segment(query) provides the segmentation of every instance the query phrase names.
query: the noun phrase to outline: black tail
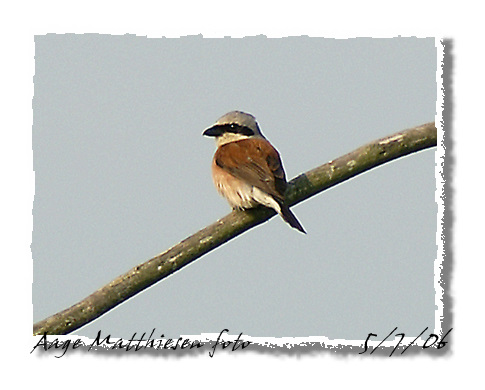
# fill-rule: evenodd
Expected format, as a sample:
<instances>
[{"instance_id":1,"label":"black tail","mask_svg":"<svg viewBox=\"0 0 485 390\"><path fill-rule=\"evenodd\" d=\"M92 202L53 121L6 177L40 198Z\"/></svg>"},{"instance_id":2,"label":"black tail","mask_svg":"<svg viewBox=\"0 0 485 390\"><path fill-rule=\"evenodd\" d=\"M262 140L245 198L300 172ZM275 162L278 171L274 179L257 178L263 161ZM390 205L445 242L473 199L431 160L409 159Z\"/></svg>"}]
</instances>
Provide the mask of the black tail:
<instances>
[{"instance_id":1,"label":"black tail","mask_svg":"<svg viewBox=\"0 0 485 390\"><path fill-rule=\"evenodd\" d=\"M295 216L286 205L280 205L281 207L281 215L284 220L292 227L296 229L305 234L306 234L306 232Z\"/></svg>"}]
</instances>

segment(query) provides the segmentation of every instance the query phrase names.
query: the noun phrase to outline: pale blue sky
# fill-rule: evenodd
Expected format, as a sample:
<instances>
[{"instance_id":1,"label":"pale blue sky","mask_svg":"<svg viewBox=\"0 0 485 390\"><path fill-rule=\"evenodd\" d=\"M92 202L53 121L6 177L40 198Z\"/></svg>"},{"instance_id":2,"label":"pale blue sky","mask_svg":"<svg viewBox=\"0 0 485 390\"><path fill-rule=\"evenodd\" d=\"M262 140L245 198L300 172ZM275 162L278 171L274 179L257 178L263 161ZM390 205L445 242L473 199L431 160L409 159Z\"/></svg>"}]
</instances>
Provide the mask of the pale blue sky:
<instances>
[{"instance_id":1,"label":"pale blue sky","mask_svg":"<svg viewBox=\"0 0 485 390\"><path fill-rule=\"evenodd\" d=\"M201 136L202 131L228 110L240 109L255 115L264 134L280 151L288 179L383 136L434 120L437 94L436 77L437 50L433 38L356 39L286 38L203 39L197 36L178 39L153 39L131 36L49 34L35 37L34 117L33 142L36 187L32 251L34 263L33 305L35 322L74 304L127 270L161 252L229 212L228 204L215 192L210 176L210 163L215 147L212 140ZM75 333L93 338L100 329L118 338L153 329L168 336L214 332L227 328L233 333L255 336L326 336L332 339L364 339L369 332L387 335L398 323L410 337L435 324L434 263L436 259L437 206L435 200L435 148L392 162L349 181L292 208L309 234L303 236L276 218L229 242Z\"/></svg>"}]
</instances>

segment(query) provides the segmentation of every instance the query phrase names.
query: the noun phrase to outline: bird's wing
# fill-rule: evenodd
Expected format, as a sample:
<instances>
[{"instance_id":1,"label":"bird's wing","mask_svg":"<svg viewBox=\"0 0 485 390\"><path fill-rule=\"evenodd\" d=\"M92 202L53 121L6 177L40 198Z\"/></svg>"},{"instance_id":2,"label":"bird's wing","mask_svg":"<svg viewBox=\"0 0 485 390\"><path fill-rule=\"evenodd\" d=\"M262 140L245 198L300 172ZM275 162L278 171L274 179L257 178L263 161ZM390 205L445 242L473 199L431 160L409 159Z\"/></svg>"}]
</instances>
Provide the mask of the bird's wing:
<instances>
[{"instance_id":1,"label":"bird's wing","mask_svg":"<svg viewBox=\"0 0 485 390\"><path fill-rule=\"evenodd\" d=\"M279 154L273 146L265 139L251 138L225 144L218 149L214 157L216 164L234 176L246 182L275 197L278 201L283 202L287 183Z\"/></svg>"}]
</instances>

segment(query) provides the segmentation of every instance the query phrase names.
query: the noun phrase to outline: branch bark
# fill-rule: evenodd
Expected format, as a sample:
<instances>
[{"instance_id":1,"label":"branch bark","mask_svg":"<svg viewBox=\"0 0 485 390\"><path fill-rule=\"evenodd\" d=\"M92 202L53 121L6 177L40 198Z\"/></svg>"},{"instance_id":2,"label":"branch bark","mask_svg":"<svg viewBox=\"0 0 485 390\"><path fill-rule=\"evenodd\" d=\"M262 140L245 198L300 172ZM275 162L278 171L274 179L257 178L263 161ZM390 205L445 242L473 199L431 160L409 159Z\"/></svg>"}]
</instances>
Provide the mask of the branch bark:
<instances>
[{"instance_id":1,"label":"branch bark","mask_svg":"<svg viewBox=\"0 0 485 390\"><path fill-rule=\"evenodd\" d=\"M138 265L74 305L33 325L33 335L50 334L67 334L87 324L143 290L173 273L215 248L253 227L266 221L276 214L273 210L262 207L242 212L234 211L226 216L182 241L176 245L142 264ZM331 187L368 170L395 159L437 145L437 130L434 123L428 123L423 125L394 134L369 143L345 155L300 175L289 182L287 197L289 206L297 204Z\"/></svg>"}]
</instances>

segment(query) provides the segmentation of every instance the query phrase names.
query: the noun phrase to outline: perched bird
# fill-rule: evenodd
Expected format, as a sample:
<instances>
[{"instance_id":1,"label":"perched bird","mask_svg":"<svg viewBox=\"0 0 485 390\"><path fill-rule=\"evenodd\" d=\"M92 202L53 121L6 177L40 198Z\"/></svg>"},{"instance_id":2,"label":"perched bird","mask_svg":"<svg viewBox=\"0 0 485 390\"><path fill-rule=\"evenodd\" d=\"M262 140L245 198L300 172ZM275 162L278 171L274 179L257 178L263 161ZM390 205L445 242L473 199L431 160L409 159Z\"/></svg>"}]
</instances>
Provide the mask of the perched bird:
<instances>
[{"instance_id":1,"label":"perched bird","mask_svg":"<svg viewBox=\"0 0 485 390\"><path fill-rule=\"evenodd\" d=\"M212 175L214 183L219 193L226 198L233 209L245 209L252 208L262 205L273 209L292 227L303 233L307 233L285 203L285 193L287 185L284 169L278 152L262 134L254 116L240 111L232 111L219 118L214 125L204 131L202 135L215 137L217 147L212 164Z\"/></svg>"}]
</instances>

